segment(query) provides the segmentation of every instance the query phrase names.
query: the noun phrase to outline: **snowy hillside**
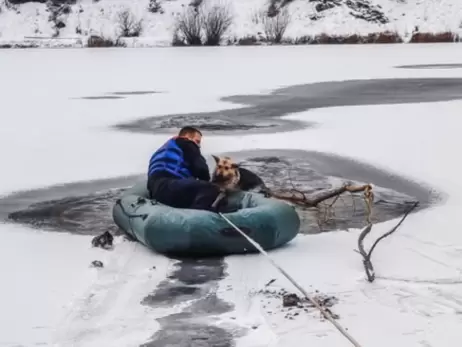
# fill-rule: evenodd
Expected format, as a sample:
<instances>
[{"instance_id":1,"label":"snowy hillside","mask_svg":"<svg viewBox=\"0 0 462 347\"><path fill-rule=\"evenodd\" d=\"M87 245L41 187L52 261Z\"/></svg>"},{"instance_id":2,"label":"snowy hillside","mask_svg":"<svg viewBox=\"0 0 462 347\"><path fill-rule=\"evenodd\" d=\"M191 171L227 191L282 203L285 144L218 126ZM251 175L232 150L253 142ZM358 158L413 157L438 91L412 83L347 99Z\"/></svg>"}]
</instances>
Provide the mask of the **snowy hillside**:
<instances>
[{"instance_id":1,"label":"snowy hillside","mask_svg":"<svg viewBox=\"0 0 462 347\"><path fill-rule=\"evenodd\" d=\"M462 2L458 0L51 0L45 3L45 0L0 0L0 46L7 47L16 45L31 46L85 46L92 35L106 40L92 41L93 45L113 45L118 43L128 46L164 46L186 43L185 31L199 37L199 43L207 41L206 29L218 23L224 29L219 44L253 44L261 42L292 43L327 43L343 41L354 43L359 42L386 42L458 41L462 17ZM206 24L196 26L198 18L202 18ZM436 34L438 38L432 38L428 34ZM219 11L212 10L217 4ZM213 45L217 42L207 40ZM197 12L202 15L194 17Z\"/></svg>"}]
</instances>

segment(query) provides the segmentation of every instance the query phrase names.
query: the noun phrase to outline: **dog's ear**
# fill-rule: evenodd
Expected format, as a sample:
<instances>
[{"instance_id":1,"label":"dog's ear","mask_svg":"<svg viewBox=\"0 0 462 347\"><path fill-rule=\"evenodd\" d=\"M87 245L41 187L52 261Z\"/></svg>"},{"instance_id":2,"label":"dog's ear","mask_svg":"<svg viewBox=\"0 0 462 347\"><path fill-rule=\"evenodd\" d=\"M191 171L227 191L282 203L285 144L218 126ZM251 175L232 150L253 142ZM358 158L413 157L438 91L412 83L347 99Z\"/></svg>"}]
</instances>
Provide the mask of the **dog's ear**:
<instances>
[{"instance_id":1,"label":"dog's ear","mask_svg":"<svg viewBox=\"0 0 462 347\"><path fill-rule=\"evenodd\" d=\"M219 157L218 157L214 155L212 155L212 156L215 161L217 165L219 161L220 160Z\"/></svg>"},{"instance_id":2,"label":"dog's ear","mask_svg":"<svg viewBox=\"0 0 462 347\"><path fill-rule=\"evenodd\" d=\"M231 168L236 169L240 168L239 167L239 164L237 163L232 163L231 166Z\"/></svg>"}]
</instances>

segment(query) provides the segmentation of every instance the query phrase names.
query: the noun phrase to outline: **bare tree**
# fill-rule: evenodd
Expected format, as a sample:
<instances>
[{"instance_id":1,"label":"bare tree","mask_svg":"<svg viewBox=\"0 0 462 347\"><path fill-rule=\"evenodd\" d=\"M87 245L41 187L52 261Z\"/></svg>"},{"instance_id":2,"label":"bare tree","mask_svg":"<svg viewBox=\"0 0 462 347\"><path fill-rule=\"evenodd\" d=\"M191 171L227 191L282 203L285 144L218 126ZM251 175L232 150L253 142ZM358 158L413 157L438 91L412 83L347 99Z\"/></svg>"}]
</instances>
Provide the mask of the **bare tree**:
<instances>
[{"instance_id":1,"label":"bare tree","mask_svg":"<svg viewBox=\"0 0 462 347\"><path fill-rule=\"evenodd\" d=\"M173 40L177 46L180 42L179 37L188 45L219 45L223 36L227 32L233 21L233 16L228 5L220 2L214 2L214 4L209 6L201 1L189 6L177 17L175 30Z\"/></svg>"},{"instance_id":2,"label":"bare tree","mask_svg":"<svg viewBox=\"0 0 462 347\"><path fill-rule=\"evenodd\" d=\"M256 13L252 16L252 20L255 24L263 26L263 30L268 41L275 43L280 43L291 21L291 17L288 9L284 7L271 17L266 10L262 10Z\"/></svg>"},{"instance_id":3,"label":"bare tree","mask_svg":"<svg viewBox=\"0 0 462 347\"><path fill-rule=\"evenodd\" d=\"M214 4L210 9L202 8L200 12L203 18L203 25L205 36L205 44L210 46L219 45L221 40L223 36L227 31L231 25L233 21L233 17L230 10L228 5L218 4Z\"/></svg>"},{"instance_id":4,"label":"bare tree","mask_svg":"<svg viewBox=\"0 0 462 347\"><path fill-rule=\"evenodd\" d=\"M117 22L120 32L120 37L136 37L140 36L143 27L142 24L142 19L137 20L132 12L128 9L123 9L118 13Z\"/></svg>"},{"instance_id":5,"label":"bare tree","mask_svg":"<svg viewBox=\"0 0 462 347\"><path fill-rule=\"evenodd\" d=\"M187 44L192 45L202 45L202 28L203 18L200 12L195 7L189 7L181 13L177 19L176 24L176 29L173 37L177 37L181 36Z\"/></svg>"}]
</instances>

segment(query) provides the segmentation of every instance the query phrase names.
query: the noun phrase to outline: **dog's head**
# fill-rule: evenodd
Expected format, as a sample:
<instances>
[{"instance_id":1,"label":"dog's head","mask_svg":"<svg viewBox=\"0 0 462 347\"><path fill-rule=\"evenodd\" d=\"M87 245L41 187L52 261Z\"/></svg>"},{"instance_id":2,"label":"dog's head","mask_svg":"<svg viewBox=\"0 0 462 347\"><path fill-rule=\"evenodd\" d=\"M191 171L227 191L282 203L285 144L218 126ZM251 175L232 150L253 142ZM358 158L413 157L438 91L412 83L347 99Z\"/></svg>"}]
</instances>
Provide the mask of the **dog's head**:
<instances>
[{"instance_id":1,"label":"dog's head","mask_svg":"<svg viewBox=\"0 0 462 347\"><path fill-rule=\"evenodd\" d=\"M219 157L212 155L216 163L216 166L213 173L212 178L212 182L217 184L221 187L226 188L236 188L238 184L240 179L239 166L228 157Z\"/></svg>"}]
</instances>

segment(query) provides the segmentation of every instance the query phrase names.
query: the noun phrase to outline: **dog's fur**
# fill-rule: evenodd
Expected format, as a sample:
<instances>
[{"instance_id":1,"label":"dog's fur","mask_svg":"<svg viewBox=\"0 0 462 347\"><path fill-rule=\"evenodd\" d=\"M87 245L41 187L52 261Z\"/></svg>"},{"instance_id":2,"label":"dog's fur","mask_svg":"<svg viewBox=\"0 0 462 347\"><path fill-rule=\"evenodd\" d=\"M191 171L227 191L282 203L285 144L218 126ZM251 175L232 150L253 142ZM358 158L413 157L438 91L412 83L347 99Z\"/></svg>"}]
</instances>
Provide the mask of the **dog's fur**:
<instances>
[{"instance_id":1,"label":"dog's fur","mask_svg":"<svg viewBox=\"0 0 462 347\"><path fill-rule=\"evenodd\" d=\"M261 178L250 170L241 167L230 158L228 157L219 157L212 155L216 163L216 166L213 172L211 181L219 186L222 190L227 191L234 190L253 191L268 194L269 190L266 186Z\"/></svg>"}]
</instances>

